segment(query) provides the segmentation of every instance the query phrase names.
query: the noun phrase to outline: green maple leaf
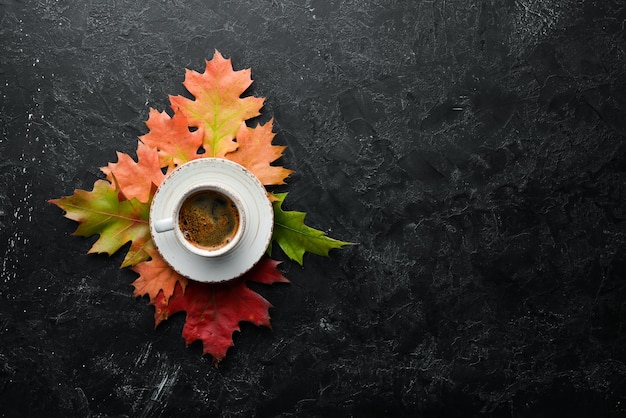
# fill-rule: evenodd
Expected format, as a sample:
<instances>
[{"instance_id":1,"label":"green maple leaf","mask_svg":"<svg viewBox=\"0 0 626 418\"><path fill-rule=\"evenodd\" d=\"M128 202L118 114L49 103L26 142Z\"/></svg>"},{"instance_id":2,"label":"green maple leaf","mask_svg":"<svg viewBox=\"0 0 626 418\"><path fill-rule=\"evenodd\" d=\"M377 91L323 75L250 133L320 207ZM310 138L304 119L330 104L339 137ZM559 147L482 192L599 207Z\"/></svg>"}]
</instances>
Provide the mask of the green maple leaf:
<instances>
[{"instance_id":1,"label":"green maple leaf","mask_svg":"<svg viewBox=\"0 0 626 418\"><path fill-rule=\"evenodd\" d=\"M329 251L334 248L340 248L346 245L351 245L352 243L336 240L327 236L323 232L307 226L304 223L306 213L295 211L283 211L282 204L288 193L277 193L272 195L277 199L273 202L274 214L274 228L272 240L277 243L289 258L303 265L303 256L305 252L309 252L322 256L328 256Z\"/></svg>"},{"instance_id":2,"label":"green maple leaf","mask_svg":"<svg viewBox=\"0 0 626 418\"><path fill-rule=\"evenodd\" d=\"M136 198L120 201L118 197L119 192L108 182L104 180L97 180L91 192L78 189L71 195L49 201L67 212L64 216L80 223L73 235L87 237L98 234L100 235L89 251L89 253L106 253L110 255L114 253L126 243L132 241L130 248L123 262L122 267L132 266L149 258L148 250L154 249L148 224L150 203L141 203Z\"/></svg>"}]
</instances>

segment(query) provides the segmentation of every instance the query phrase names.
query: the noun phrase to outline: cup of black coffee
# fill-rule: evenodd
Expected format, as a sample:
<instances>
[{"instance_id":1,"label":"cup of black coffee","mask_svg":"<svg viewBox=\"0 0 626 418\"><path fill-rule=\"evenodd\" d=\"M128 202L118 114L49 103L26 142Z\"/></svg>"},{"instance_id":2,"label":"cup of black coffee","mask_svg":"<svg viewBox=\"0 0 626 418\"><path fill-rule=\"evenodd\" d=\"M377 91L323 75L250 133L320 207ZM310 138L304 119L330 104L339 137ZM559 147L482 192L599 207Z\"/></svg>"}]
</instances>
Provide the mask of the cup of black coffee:
<instances>
[{"instance_id":1,"label":"cup of black coffee","mask_svg":"<svg viewBox=\"0 0 626 418\"><path fill-rule=\"evenodd\" d=\"M158 187L151 202L149 220L150 234L154 247L171 268L185 277L201 282L221 282L239 277L251 269L266 252L273 236L274 218L273 205L263 184L250 170L235 162L220 158L200 158L185 163L170 172Z\"/></svg>"},{"instance_id":2,"label":"cup of black coffee","mask_svg":"<svg viewBox=\"0 0 626 418\"><path fill-rule=\"evenodd\" d=\"M245 227L245 214L242 208L241 200L233 190L228 190L221 185L215 184L202 184L189 189L183 195L179 202L175 206L175 210L171 217L154 221L154 228L157 233L173 231L184 248L195 254L206 257L216 257L221 256L233 250L239 242Z\"/></svg>"}]
</instances>

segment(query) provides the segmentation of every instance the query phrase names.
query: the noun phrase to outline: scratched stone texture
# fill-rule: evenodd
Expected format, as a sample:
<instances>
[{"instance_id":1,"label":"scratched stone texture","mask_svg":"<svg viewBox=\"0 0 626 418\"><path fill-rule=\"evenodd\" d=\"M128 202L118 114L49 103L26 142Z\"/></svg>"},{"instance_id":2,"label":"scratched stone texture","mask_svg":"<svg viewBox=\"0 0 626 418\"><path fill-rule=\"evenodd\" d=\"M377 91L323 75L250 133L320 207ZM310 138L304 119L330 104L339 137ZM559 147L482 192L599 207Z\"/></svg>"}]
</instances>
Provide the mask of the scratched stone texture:
<instances>
[{"instance_id":1,"label":"scratched stone texture","mask_svg":"<svg viewBox=\"0 0 626 418\"><path fill-rule=\"evenodd\" d=\"M626 415L626 7L624 1L546 0L272 0L222 1L5 0L0 3L0 411L2 417L167 417L171 416L330 417L578 417L620 417ZM186 348L180 335L184 318L176 315L154 330L152 306L132 296L133 271L119 269L123 256L86 255L93 240L70 236L76 225L46 200L90 187L118 151L133 153L150 107L165 111L169 94L183 94L184 68L201 71L216 48L232 60L236 69L251 68L255 82L248 93L267 98L261 120L275 118L276 142L289 147L281 163L297 172L289 181L287 209L306 211L308 224L357 245L326 257L306 256L304 269L286 260L280 267L292 284L254 287L272 303L272 330L244 324L225 360L215 369L197 342Z\"/></svg>"}]
</instances>

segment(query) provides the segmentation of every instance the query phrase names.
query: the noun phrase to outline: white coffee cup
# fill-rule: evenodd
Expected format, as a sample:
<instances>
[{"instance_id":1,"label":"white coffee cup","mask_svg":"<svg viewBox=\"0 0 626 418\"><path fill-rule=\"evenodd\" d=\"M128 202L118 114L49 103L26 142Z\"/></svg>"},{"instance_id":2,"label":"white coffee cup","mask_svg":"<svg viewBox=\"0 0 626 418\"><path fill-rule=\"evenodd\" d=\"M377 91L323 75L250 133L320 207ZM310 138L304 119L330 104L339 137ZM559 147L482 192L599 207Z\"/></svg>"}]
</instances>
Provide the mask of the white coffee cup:
<instances>
[{"instance_id":1,"label":"white coffee cup","mask_svg":"<svg viewBox=\"0 0 626 418\"><path fill-rule=\"evenodd\" d=\"M185 192L175 206L171 217L153 220L154 230L157 234L173 230L178 241L188 251L202 257L220 257L234 250L240 242L246 223L246 215L241 200L236 191L214 183L194 185ZM223 242L212 245L204 245L192 236L191 228L185 228L181 215L181 209L188 206L204 194L218 201L224 201L223 196L227 199L226 203L235 207L224 212L236 214L237 223L232 233L227 233L228 237L223 239ZM208 209L215 209L215 205L203 209L196 206L194 216L196 225L203 217L204 225L197 225L199 229L205 229L197 232L203 236L211 235L211 231L205 231L210 228L217 236L222 236L225 231L219 231L219 221L229 218L225 214L220 218L213 217Z\"/></svg>"},{"instance_id":2,"label":"white coffee cup","mask_svg":"<svg viewBox=\"0 0 626 418\"><path fill-rule=\"evenodd\" d=\"M154 195L150 209L149 224L153 244L164 260L178 273L193 280L204 282L220 282L238 277L251 269L266 252L272 237L274 222L274 211L265 188L254 174L239 164L225 159L217 158L201 158L183 164L166 176ZM198 240L194 239L188 240L179 221L181 211L188 199L201 192L210 192L225 196L234 206L238 215L238 227L228 242L224 242L216 246L196 245Z\"/></svg>"}]
</instances>

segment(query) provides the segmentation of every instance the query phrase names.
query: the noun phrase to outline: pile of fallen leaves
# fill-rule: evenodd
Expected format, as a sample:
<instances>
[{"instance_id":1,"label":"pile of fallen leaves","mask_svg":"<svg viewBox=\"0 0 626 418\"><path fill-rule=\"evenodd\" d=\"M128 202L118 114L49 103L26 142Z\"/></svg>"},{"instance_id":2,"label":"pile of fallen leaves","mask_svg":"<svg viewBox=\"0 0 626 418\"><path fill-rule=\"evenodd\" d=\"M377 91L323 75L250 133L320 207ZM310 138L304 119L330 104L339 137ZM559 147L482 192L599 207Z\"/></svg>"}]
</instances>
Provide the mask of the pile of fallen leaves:
<instances>
[{"instance_id":1,"label":"pile of fallen leaves","mask_svg":"<svg viewBox=\"0 0 626 418\"><path fill-rule=\"evenodd\" d=\"M146 124L150 132L139 138L135 160L127 154L117 152L118 161L101 168L106 178L96 181L92 191L75 190L73 195L49 201L66 211L65 216L80 223L73 235L85 236L100 235L88 252L113 254L130 241L130 247L121 266L131 268L140 275L133 283L135 296L147 296L155 309L155 321L157 325L176 312L186 312L186 319L182 334L187 344L200 340L203 344L203 353L212 355L216 364L224 358L229 347L233 345L232 335L242 321L270 327L269 302L246 285L248 281L270 284L288 281L277 268L279 262L265 257L241 277L222 283L208 283L193 281L176 273L160 256L151 239L149 224L150 204L157 188L168 174L181 164L200 158L224 158L240 164L249 170L266 186L284 184L292 170L270 164L280 158L286 147L271 145L274 137L272 121L249 128L244 121L259 115L265 99L254 97L240 97L252 82L249 69L234 72L231 62L216 51L212 60L207 61L204 73L187 70L184 85L195 100L179 96L170 96L172 115L151 109ZM349 243L335 240L304 224L305 213L281 209L287 193L268 193L274 209L274 228L271 245L274 241L289 258L302 265L304 252L327 256L330 249L343 247Z\"/></svg>"}]
</instances>

